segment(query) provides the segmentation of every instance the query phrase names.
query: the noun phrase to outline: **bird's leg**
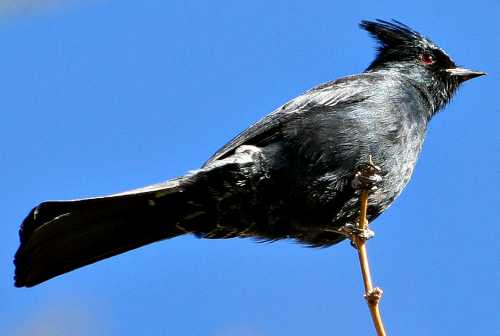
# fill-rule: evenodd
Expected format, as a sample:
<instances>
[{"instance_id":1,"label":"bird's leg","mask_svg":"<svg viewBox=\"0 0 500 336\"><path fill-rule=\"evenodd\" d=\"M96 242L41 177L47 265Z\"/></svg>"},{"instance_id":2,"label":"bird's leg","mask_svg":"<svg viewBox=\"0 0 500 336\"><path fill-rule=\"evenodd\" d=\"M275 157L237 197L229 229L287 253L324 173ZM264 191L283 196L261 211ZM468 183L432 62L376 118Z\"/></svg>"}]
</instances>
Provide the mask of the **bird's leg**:
<instances>
[{"instance_id":1,"label":"bird's leg","mask_svg":"<svg viewBox=\"0 0 500 336\"><path fill-rule=\"evenodd\" d=\"M381 169L373 163L371 157L370 157L368 162L358 166L357 170L351 183L351 186L358 191L367 193L376 190L378 185L382 180L380 173ZM374 237L375 235L374 231L370 230L367 225L362 227L348 223L336 230L338 233L343 235L350 240L352 246L356 247L355 240L360 239L365 241Z\"/></svg>"},{"instance_id":2,"label":"bird's leg","mask_svg":"<svg viewBox=\"0 0 500 336\"><path fill-rule=\"evenodd\" d=\"M373 191L377 189L377 185L383 180L380 174L381 169L373 163L370 156L369 162L361 164L358 168L352 181L351 182L351 186L356 190L362 191L363 190L369 191Z\"/></svg>"}]
</instances>

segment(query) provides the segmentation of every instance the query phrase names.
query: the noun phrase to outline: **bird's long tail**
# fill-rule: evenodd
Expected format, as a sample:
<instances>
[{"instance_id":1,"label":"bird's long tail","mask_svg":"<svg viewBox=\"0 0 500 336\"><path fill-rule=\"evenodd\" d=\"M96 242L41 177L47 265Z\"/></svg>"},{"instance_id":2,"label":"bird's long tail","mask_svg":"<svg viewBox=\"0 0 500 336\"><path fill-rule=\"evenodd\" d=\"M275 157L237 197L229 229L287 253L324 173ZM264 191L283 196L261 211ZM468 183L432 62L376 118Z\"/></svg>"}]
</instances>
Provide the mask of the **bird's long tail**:
<instances>
[{"instance_id":1,"label":"bird's long tail","mask_svg":"<svg viewBox=\"0 0 500 336\"><path fill-rule=\"evenodd\" d=\"M20 232L21 245L15 256L15 286L20 287L30 287L56 276L95 262L159 240L175 237L187 232L175 224L185 212L193 212L185 208L187 204L180 204L182 192L176 187L167 187L157 191L143 191L106 197L69 201L51 201L42 203L31 211L22 224Z\"/></svg>"},{"instance_id":2,"label":"bird's long tail","mask_svg":"<svg viewBox=\"0 0 500 336\"><path fill-rule=\"evenodd\" d=\"M54 277L78 268L150 243L188 233L193 233L206 238L228 238L238 236L244 236L249 224L241 221L242 217L251 218L253 214L249 214L253 203L259 201L253 197L257 181L262 181L262 166L252 153L238 153L229 159L219 161L211 166L182 177L164 183L109 196L71 201L51 201L42 203L31 211L22 224L20 231L20 246L15 256L15 286L20 287L30 287ZM252 176L260 177L253 180Z\"/></svg>"}]
</instances>

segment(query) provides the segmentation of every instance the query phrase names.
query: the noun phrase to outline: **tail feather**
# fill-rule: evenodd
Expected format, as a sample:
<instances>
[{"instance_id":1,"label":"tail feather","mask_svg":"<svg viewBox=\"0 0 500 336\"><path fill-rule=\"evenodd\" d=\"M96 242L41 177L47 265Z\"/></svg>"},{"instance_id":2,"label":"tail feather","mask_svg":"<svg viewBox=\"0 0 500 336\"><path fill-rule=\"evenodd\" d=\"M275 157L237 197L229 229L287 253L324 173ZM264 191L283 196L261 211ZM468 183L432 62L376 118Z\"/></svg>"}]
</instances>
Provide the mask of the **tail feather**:
<instances>
[{"instance_id":1,"label":"tail feather","mask_svg":"<svg viewBox=\"0 0 500 336\"><path fill-rule=\"evenodd\" d=\"M20 287L30 287L59 275L106 258L128 251L153 242L187 233L175 224L180 215L177 207L179 191L172 192L168 190L157 199L158 192L146 192L99 198L60 202L45 202L34 208L23 222L20 232L21 245L15 256L15 286Z\"/></svg>"}]
</instances>

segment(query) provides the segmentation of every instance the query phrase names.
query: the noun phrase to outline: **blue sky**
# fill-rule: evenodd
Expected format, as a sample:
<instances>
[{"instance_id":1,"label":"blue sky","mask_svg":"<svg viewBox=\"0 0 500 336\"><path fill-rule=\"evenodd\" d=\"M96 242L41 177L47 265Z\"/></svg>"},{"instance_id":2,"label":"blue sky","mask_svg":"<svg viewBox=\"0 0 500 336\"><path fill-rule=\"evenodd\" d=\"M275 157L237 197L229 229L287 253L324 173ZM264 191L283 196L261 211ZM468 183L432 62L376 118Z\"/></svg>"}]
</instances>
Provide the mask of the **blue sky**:
<instances>
[{"instance_id":1,"label":"blue sky","mask_svg":"<svg viewBox=\"0 0 500 336\"><path fill-rule=\"evenodd\" d=\"M204 241L189 236L157 243L56 278L32 289L14 289L12 257L18 245L18 225L35 204L48 199L68 199L112 193L169 179L199 167L210 155L233 136L281 104L317 84L364 70L374 56L374 42L357 25L361 19L395 18L430 36L461 65L488 72L488 76L465 83L452 103L434 119L412 181L394 205L372 225L378 236L368 244L376 284L386 290L381 306L390 335L500 335L498 294L500 290L498 196L500 154L498 87L500 31L498 24L499 2L479 0L467 5L449 1L395 2L271 1L129 1L125 0L51 1L23 0L0 3L0 103L3 121L0 125L0 172L3 192L0 255L0 335L211 335L215 336L320 335L367 335L373 331L362 295L362 286L355 252L347 242L327 249L308 249L287 241L264 245L248 240Z\"/></svg>"}]
</instances>

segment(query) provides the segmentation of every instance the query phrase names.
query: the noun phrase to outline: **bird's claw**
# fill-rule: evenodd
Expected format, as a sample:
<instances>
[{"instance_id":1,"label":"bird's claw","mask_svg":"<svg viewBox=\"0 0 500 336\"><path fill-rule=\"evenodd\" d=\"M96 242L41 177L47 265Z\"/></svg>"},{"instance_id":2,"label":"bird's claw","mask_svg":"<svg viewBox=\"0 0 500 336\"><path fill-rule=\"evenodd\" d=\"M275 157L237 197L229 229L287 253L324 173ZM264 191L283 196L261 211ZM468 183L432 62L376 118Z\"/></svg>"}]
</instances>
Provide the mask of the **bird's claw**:
<instances>
[{"instance_id":1,"label":"bird's claw","mask_svg":"<svg viewBox=\"0 0 500 336\"><path fill-rule=\"evenodd\" d=\"M360 228L352 224L348 223L336 230L336 232L342 235L351 240L351 245L355 246L354 242L356 238L357 239L361 239L365 241L370 239L374 237L376 233L368 228L364 229L360 229Z\"/></svg>"},{"instance_id":2,"label":"bird's claw","mask_svg":"<svg viewBox=\"0 0 500 336\"><path fill-rule=\"evenodd\" d=\"M370 158L369 162L363 164L359 166L355 175L351 183L352 187L357 190L367 190L369 191L377 189L377 185L382 181L382 176L378 174L381 172L381 168L375 165Z\"/></svg>"}]
</instances>

